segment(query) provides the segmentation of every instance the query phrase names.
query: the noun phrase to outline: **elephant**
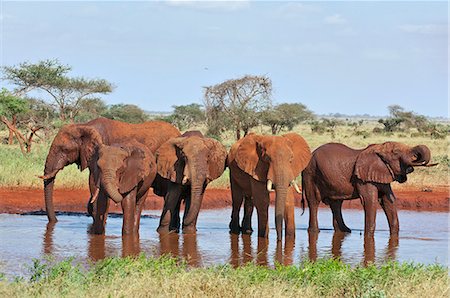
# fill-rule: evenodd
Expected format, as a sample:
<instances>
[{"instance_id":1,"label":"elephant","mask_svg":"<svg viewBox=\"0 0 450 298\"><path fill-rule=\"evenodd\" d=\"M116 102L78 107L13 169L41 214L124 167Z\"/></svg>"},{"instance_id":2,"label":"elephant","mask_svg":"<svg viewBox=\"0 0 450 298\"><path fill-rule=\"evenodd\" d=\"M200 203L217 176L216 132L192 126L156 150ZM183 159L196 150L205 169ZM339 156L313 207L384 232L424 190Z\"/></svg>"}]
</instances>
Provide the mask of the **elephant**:
<instances>
[{"instance_id":1,"label":"elephant","mask_svg":"<svg viewBox=\"0 0 450 298\"><path fill-rule=\"evenodd\" d=\"M360 198L365 212L365 224L364 229L365 235L373 235L375 230L376 203L378 199L388 220L391 235L399 233L399 225L396 204L396 199L392 190L390 183L394 181L401 183L407 182L407 175L414 171L414 167L421 166L432 166L437 164L429 164L431 156L429 148L423 145L412 147L396 142L387 142L380 144L373 144L363 149L353 149L339 143L330 143L322 145L314 151L310 162L302 174L302 205L307 201L309 208L309 232L319 232L317 216L318 206L321 201L330 206L333 216L333 226L336 231L351 232L344 222L341 211L343 200Z\"/></svg>"},{"instance_id":2,"label":"elephant","mask_svg":"<svg viewBox=\"0 0 450 298\"><path fill-rule=\"evenodd\" d=\"M311 157L310 149L306 141L299 135L295 133L290 133L280 136L267 136L251 133L232 145L228 157L228 166L230 170L230 182L232 194L232 212L229 232L237 234L241 233L252 234L251 219L254 205L258 214L258 236L268 238L268 219L269 193L275 186L275 222L278 242L282 240L282 224L285 219L285 233L287 237L295 237L294 208L294 199L292 186L297 192L300 192L295 179L307 165ZM239 213L244 197L244 217L242 221L242 228L239 224Z\"/></svg>"},{"instance_id":3,"label":"elephant","mask_svg":"<svg viewBox=\"0 0 450 298\"><path fill-rule=\"evenodd\" d=\"M138 234L141 214L147 194L151 186L156 175L156 161L154 156L148 148L135 140L131 140L124 143L108 145L100 145L98 152L97 168L95 178L95 183L98 187L91 200L91 203L97 200L106 200L100 204L106 207L101 219L93 227L94 233L103 233L106 222L108 205L109 205L108 198L110 198L116 203L121 203L123 215L122 235ZM99 198L101 192L105 194Z\"/></svg>"},{"instance_id":4,"label":"elephant","mask_svg":"<svg viewBox=\"0 0 450 298\"><path fill-rule=\"evenodd\" d=\"M215 179L221 176L225 169L227 152L224 146L216 140L210 138L204 137L202 133L198 131L191 131L185 133L179 137L173 138L164 143L156 152L157 170L157 177L153 185L155 194L164 197L164 205L159 226L157 230L160 233L179 232L180 226L180 218L179 214L181 201L184 200L185 204L185 210L183 218L182 230L184 234L196 233L196 224L204 192L208 184Z\"/></svg>"},{"instance_id":5,"label":"elephant","mask_svg":"<svg viewBox=\"0 0 450 298\"><path fill-rule=\"evenodd\" d=\"M180 135L179 130L170 124L162 121L151 121L139 124L131 124L100 117L84 124L73 124L67 125L61 128L55 137L51 145L45 164L44 175L40 176L44 181L44 190L45 206L49 222L57 222L53 202L53 190L56 174L66 166L75 163L82 172L85 168L90 168L89 186L92 197L97 190L93 169L97 167L94 161L93 155L98 154L98 148L100 144L109 145L114 143L123 142L129 139L133 139L147 146L153 154L159 146L169 139ZM101 214L98 210L105 206L97 206L97 203L91 204L88 203L88 211L94 219L94 223L100 220Z\"/></svg>"}]
</instances>

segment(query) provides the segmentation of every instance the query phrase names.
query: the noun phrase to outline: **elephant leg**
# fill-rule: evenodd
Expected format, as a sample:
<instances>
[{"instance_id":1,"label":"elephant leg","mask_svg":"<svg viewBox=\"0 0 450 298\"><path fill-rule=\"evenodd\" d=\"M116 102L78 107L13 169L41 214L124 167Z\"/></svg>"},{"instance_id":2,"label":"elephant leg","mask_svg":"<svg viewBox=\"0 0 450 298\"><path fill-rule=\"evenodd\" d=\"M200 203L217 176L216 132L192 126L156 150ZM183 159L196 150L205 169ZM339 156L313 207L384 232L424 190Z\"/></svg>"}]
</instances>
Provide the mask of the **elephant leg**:
<instances>
[{"instance_id":1,"label":"elephant leg","mask_svg":"<svg viewBox=\"0 0 450 298\"><path fill-rule=\"evenodd\" d=\"M251 222L254 206L252 197L246 196L245 195L244 202L244 217L242 221L242 234L252 234L253 231Z\"/></svg>"},{"instance_id":2,"label":"elephant leg","mask_svg":"<svg viewBox=\"0 0 450 298\"><path fill-rule=\"evenodd\" d=\"M169 188L169 190L166 194L164 202L164 206L161 217L160 222L158 229L157 228L158 233L167 233L174 230L170 230L171 223L173 219L173 215L176 214L177 206L179 202L181 195L182 191L182 187L176 184L171 182Z\"/></svg>"},{"instance_id":3,"label":"elephant leg","mask_svg":"<svg viewBox=\"0 0 450 298\"><path fill-rule=\"evenodd\" d=\"M294 195L292 187L289 187L286 199L285 212L285 237L287 238L291 238L291 239L295 238L295 224L294 211L295 207L294 202Z\"/></svg>"},{"instance_id":4,"label":"elephant leg","mask_svg":"<svg viewBox=\"0 0 450 298\"><path fill-rule=\"evenodd\" d=\"M133 189L122 201L121 203L123 212L123 218L122 235L128 235L132 234L136 232L134 228L135 222L136 198L136 189Z\"/></svg>"},{"instance_id":5,"label":"elephant leg","mask_svg":"<svg viewBox=\"0 0 450 298\"><path fill-rule=\"evenodd\" d=\"M134 223L133 228L134 232L139 233L140 224L141 214L145 204L146 199L148 194L148 189L141 198L137 199L136 204L134 218Z\"/></svg>"},{"instance_id":6,"label":"elephant leg","mask_svg":"<svg viewBox=\"0 0 450 298\"><path fill-rule=\"evenodd\" d=\"M268 238L269 229L268 220L268 213L269 205L270 201L269 194L264 183L257 183L253 183L252 188L252 193L258 195L252 198L256 207L258 218L258 237Z\"/></svg>"},{"instance_id":7,"label":"elephant leg","mask_svg":"<svg viewBox=\"0 0 450 298\"><path fill-rule=\"evenodd\" d=\"M242 188L235 182L233 178L230 179L230 180L232 195L232 210L231 221L229 225L230 231L230 233L237 234L239 234L241 229L240 230L239 221L239 214L243 199L244 195Z\"/></svg>"},{"instance_id":8,"label":"elephant leg","mask_svg":"<svg viewBox=\"0 0 450 298\"><path fill-rule=\"evenodd\" d=\"M87 207L87 211L90 216L94 218L95 216L94 212L95 213L97 206L97 200L96 200L93 202L91 202L92 195L95 193L96 189L94 175L91 170L89 177L89 182L90 196L88 200Z\"/></svg>"},{"instance_id":9,"label":"elephant leg","mask_svg":"<svg viewBox=\"0 0 450 298\"><path fill-rule=\"evenodd\" d=\"M351 229L346 226L343 219L342 214L342 205L343 201L341 200L337 200L329 199L330 207L332 211L333 217L333 226L335 231L345 232L347 233L351 233Z\"/></svg>"},{"instance_id":10,"label":"elephant leg","mask_svg":"<svg viewBox=\"0 0 450 298\"><path fill-rule=\"evenodd\" d=\"M396 200L391 190L392 197L390 194L384 194L381 196L381 200L380 202L383 209L387 218L390 230L390 234L393 235L398 235L399 231L399 226L398 215L396 205ZM390 197L394 199L391 201Z\"/></svg>"},{"instance_id":11,"label":"elephant leg","mask_svg":"<svg viewBox=\"0 0 450 298\"><path fill-rule=\"evenodd\" d=\"M103 190L100 190L98 196L93 214L94 216L94 221L92 226L91 231L94 234L104 234L105 230L105 227L108 213L109 203L109 199L106 194Z\"/></svg>"},{"instance_id":12,"label":"elephant leg","mask_svg":"<svg viewBox=\"0 0 450 298\"><path fill-rule=\"evenodd\" d=\"M306 187L304 188L305 194L307 200L309 211L309 224L308 231L317 233L320 231L318 225L318 207L320 203L321 199L321 197L320 193L316 187L315 185L311 185L311 187Z\"/></svg>"},{"instance_id":13,"label":"elephant leg","mask_svg":"<svg viewBox=\"0 0 450 298\"><path fill-rule=\"evenodd\" d=\"M377 200L378 196L378 189L373 184L369 184L359 185L358 183L357 188L363 205L365 216L365 236L373 236L375 231L376 223Z\"/></svg>"}]
</instances>

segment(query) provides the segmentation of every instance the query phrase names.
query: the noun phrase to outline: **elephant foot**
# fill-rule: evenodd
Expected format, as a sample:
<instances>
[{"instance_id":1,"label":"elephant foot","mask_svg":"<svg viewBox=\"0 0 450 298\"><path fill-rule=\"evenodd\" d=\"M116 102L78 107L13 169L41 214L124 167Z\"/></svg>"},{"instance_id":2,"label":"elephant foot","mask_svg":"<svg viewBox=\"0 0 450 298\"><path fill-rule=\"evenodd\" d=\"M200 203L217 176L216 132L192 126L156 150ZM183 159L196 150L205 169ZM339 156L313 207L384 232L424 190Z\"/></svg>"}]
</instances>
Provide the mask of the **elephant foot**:
<instances>
[{"instance_id":1,"label":"elephant foot","mask_svg":"<svg viewBox=\"0 0 450 298\"><path fill-rule=\"evenodd\" d=\"M240 224L236 224L232 222L234 221L230 222L229 226L230 232L230 234L240 234L241 230L240 226L238 225Z\"/></svg>"},{"instance_id":2,"label":"elephant foot","mask_svg":"<svg viewBox=\"0 0 450 298\"><path fill-rule=\"evenodd\" d=\"M311 233L319 233L320 231L320 229L316 228L308 228L308 232Z\"/></svg>"},{"instance_id":3,"label":"elephant foot","mask_svg":"<svg viewBox=\"0 0 450 298\"><path fill-rule=\"evenodd\" d=\"M90 234L101 235L105 233L105 228L103 226L95 225L97 224L93 224L89 227L88 231Z\"/></svg>"},{"instance_id":4,"label":"elephant foot","mask_svg":"<svg viewBox=\"0 0 450 298\"><path fill-rule=\"evenodd\" d=\"M166 234L170 233L170 231L169 226L161 226L161 225L157 228L157 232L160 234Z\"/></svg>"},{"instance_id":5,"label":"elephant foot","mask_svg":"<svg viewBox=\"0 0 450 298\"><path fill-rule=\"evenodd\" d=\"M338 230L345 233L351 233L351 229L344 225L344 226L339 228Z\"/></svg>"},{"instance_id":6,"label":"elephant foot","mask_svg":"<svg viewBox=\"0 0 450 298\"><path fill-rule=\"evenodd\" d=\"M183 228L183 234L196 234L197 229L196 228L195 226L186 226L184 227Z\"/></svg>"},{"instance_id":7,"label":"elephant foot","mask_svg":"<svg viewBox=\"0 0 450 298\"><path fill-rule=\"evenodd\" d=\"M253 233L253 229L251 227L249 228L244 227L240 230L242 230L242 234L251 235Z\"/></svg>"}]
</instances>

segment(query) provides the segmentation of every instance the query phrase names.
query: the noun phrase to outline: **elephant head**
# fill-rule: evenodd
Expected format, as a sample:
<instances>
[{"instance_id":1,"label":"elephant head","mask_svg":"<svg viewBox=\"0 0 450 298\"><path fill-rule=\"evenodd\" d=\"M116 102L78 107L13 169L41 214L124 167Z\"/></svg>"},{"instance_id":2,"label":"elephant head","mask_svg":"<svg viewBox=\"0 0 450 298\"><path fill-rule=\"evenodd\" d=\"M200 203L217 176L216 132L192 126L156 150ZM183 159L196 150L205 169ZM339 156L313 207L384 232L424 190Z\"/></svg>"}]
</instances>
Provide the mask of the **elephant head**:
<instances>
[{"instance_id":1,"label":"elephant head","mask_svg":"<svg viewBox=\"0 0 450 298\"><path fill-rule=\"evenodd\" d=\"M57 134L52 143L45 164L44 175L39 177L44 180L44 192L47 215L50 222L57 222L53 204L53 189L55 177L59 171L68 165L76 163L81 171L88 167L97 149L102 143L102 139L100 135L94 128L83 125L73 124L62 127Z\"/></svg>"},{"instance_id":2,"label":"elephant head","mask_svg":"<svg viewBox=\"0 0 450 298\"><path fill-rule=\"evenodd\" d=\"M210 138L206 138L199 132L188 132L179 137L170 139L159 148L156 153L157 165L157 171L160 176L178 184L191 186L191 204L183 224L186 226L191 225L196 219L200 208L204 190L207 184L213 180L221 176L225 168L225 164L227 153L223 145L219 142Z\"/></svg>"},{"instance_id":3,"label":"elephant head","mask_svg":"<svg viewBox=\"0 0 450 298\"><path fill-rule=\"evenodd\" d=\"M102 186L110 198L116 203L120 203L125 195L131 191L146 179L151 183L156 175L156 164L154 156L147 147L135 141L127 141L126 145L122 144L114 144L110 146L105 145L101 145L99 149L99 155L97 163L99 170L99 177Z\"/></svg>"},{"instance_id":4,"label":"elephant head","mask_svg":"<svg viewBox=\"0 0 450 298\"><path fill-rule=\"evenodd\" d=\"M384 143L371 145L361 151L357 158L354 170L354 175L364 182L372 182L386 184L396 181L402 183L407 182L407 174L413 172L415 166L429 166L431 155L429 148L424 145L420 145L412 147L396 142L386 142Z\"/></svg>"},{"instance_id":5,"label":"elephant head","mask_svg":"<svg viewBox=\"0 0 450 298\"><path fill-rule=\"evenodd\" d=\"M238 167L256 180L267 184L267 190L271 191L274 186L276 193L275 212L275 220L278 239L281 239L282 227L284 217L287 194L289 186L293 185L297 192L301 192L294 180L308 164L311 157L310 148L304 139L299 135L295 133L290 133L280 136L263 136L254 134L250 134L237 143L237 150L231 150L235 156L230 156L230 160L235 160Z\"/></svg>"}]
</instances>

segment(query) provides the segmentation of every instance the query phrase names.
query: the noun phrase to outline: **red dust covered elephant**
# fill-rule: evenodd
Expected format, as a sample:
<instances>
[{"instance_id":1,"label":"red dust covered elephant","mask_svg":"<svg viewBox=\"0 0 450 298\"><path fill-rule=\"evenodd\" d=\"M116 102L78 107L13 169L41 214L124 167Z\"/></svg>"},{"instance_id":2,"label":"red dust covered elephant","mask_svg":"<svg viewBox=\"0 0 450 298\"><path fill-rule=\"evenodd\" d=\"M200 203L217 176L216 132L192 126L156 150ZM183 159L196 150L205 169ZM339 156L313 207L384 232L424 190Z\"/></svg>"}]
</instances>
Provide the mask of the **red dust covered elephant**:
<instances>
[{"instance_id":1,"label":"red dust covered elephant","mask_svg":"<svg viewBox=\"0 0 450 298\"><path fill-rule=\"evenodd\" d=\"M293 188L299 192L301 192L295 182L296 178L307 165L311 157L310 148L304 139L296 133L290 133L280 136L266 136L254 134L250 134L235 143L230 150L228 157L228 166L230 170L230 180L233 205L230 227L231 233L237 234L241 232L245 234L252 234L251 219L254 205L258 214L258 237L268 238L268 222L269 193L274 187L276 192L275 205L275 220L277 236L277 240L282 241L282 226L284 220L286 228L285 233L287 237L295 237L294 208ZM240 227L239 218L239 212L244 198L244 217Z\"/></svg>"},{"instance_id":2,"label":"red dust covered elephant","mask_svg":"<svg viewBox=\"0 0 450 298\"><path fill-rule=\"evenodd\" d=\"M436 164L429 164L431 156L429 148L423 145L412 147L396 142L387 142L380 144L370 145L364 149L356 150L339 143L330 143L321 146L314 151L310 162L302 174L303 200L307 200L310 214L308 231L319 232L317 219L318 205L322 201L330 206L333 214L333 226L336 231L348 232L352 231L344 223L341 211L343 200L360 198L365 212L365 235L373 235L375 228L375 222L377 203L379 201L386 215L389 225L391 234L398 234L399 226L396 205L396 199L389 183L395 181L402 183L406 182L408 174L414 171L414 167L423 166L432 166Z\"/></svg>"},{"instance_id":3,"label":"red dust covered elephant","mask_svg":"<svg viewBox=\"0 0 450 298\"><path fill-rule=\"evenodd\" d=\"M139 124L131 124L104 118L98 118L83 124L75 124L67 125L60 129L53 141L46 159L44 175L40 177L44 180L44 193L46 210L49 222L57 222L53 201L53 189L56 176L65 166L76 163L81 171L87 168L90 168L89 185L91 196L97 193L98 186L96 174L98 149L101 145L110 145L116 143L124 143L133 139L144 145L153 153L166 141L171 138L179 136L180 132L173 126L165 122L157 121L152 121ZM102 215L107 207L105 204L106 200L99 197L94 203L88 205L88 210L94 219L94 225L103 223Z\"/></svg>"}]
</instances>

